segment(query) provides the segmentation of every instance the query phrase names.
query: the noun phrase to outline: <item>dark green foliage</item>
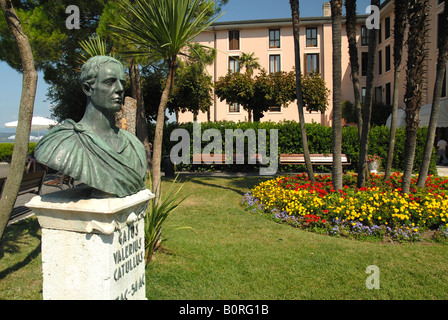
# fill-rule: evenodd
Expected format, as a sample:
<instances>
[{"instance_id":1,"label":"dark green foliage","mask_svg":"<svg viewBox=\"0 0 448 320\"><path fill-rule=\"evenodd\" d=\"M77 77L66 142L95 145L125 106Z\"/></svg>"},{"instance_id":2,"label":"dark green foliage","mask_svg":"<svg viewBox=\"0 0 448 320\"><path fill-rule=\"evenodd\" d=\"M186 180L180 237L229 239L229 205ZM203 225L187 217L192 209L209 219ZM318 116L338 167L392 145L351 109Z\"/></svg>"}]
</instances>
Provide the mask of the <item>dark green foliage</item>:
<instances>
[{"instance_id":1,"label":"dark green foliage","mask_svg":"<svg viewBox=\"0 0 448 320\"><path fill-rule=\"evenodd\" d=\"M14 143L0 143L0 162L10 162L11 160L12 155L14 146ZM30 143L28 152L29 154L33 154L36 143Z\"/></svg>"}]
</instances>

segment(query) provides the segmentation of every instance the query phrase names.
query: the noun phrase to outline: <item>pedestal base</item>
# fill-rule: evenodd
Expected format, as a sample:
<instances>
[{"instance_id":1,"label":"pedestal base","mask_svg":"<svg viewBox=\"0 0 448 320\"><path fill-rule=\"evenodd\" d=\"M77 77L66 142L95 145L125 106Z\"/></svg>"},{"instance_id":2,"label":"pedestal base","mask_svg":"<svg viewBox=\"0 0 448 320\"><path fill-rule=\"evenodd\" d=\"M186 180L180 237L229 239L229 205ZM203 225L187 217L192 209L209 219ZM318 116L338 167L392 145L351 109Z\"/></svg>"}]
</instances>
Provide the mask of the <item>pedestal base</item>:
<instances>
[{"instance_id":1,"label":"pedestal base","mask_svg":"<svg viewBox=\"0 0 448 320\"><path fill-rule=\"evenodd\" d=\"M123 198L91 198L92 189L86 187L72 189L35 197L27 204L35 213L42 228L42 257L43 279L43 296L45 300L60 299L70 300L75 299L79 300L92 299L98 300L111 299L145 299L145 260L144 218L148 202L153 196L149 190L144 190L136 194Z\"/></svg>"}]
</instances>

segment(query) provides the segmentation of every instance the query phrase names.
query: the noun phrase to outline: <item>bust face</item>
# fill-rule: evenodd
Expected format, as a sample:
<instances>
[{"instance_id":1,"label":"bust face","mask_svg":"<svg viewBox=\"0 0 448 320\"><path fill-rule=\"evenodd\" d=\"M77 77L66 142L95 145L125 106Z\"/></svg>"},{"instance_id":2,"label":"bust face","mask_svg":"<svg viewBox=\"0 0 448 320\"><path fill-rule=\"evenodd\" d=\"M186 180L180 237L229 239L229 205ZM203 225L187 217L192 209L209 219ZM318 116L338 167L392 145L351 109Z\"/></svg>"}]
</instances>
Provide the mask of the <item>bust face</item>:
<instances>
[{"instance_id":1,"label":"bust face","mask_svg":"<svg viewBox=\"0 0 448 320\"><path fill-rule=\"evenodd\" d=\"M108 112L115 112L120 111L124 98L125 75L123 70L119 64L115 63L107 63L102 65L98 71L95 83L91 86L90 95L91 101L97 108L102 109Z\"/></svg>"}]
</instances>

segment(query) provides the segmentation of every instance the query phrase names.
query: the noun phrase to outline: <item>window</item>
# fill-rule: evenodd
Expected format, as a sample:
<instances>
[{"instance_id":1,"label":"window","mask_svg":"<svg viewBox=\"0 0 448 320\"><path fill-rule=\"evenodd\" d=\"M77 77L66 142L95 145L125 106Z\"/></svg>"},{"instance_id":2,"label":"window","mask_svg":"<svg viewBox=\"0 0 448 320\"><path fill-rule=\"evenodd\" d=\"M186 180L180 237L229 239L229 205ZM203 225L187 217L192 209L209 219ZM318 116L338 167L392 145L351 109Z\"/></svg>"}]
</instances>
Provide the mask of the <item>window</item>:
<instances>
[{"instance_id":1,"label":"window","mask_svg":"<svg viewBox=\"0 0 448 320\"><path fill-rule=\"evenodd\" d=\"M391 48L389 44L385 49L385 70L386 72L391 70Z\"/></svg>"},{"instance_id":2,"label":"window","mask_svg":"<svg viewBox=\"0 0 448 320\"><path fill-rule=\"evenodd\" d=\"M240 37L239 30L232 30L234 31L229 31L229 50L240 50Z\"/></svg>"},{"instance_id":3,"label":"window","mask_svg":"<svg viewBox=\"0 0 448 320\"><path fill-rule=\"evenodd\" d=\"M362 52L361 55L361 74L362 76L366 76L367 75L368 61L368 52Z\"/></svg>"},{"instance_id":4,"label":"window","mask_svg":"<svg viewBox=\"0 0 448 320\"><path fill-rule=\"evenodd\" d=\"M281 71L280 60L280 55L270 55L269 67L270 73L275 73Z\"/></svg>"},{"instance_id":5,"label":"window","mask_svg":"<svg viewBox=\"0 0 448 320\"><path fill-rule=\"evenodd\" d=\"M362 103L365 103L366 93L366 87L362 87L361 91L361 95Z\"/></svg>"},{"instance_id":6,"label":"window","mask_svg":"<svg viewBox=\"0 0 448 320\"><path fill-rule=\"evenodd\" d=\"M385 100L386 105L390 105L392 104L391 95L391 84L390 82L386 84L386 102Z\"/></svg>"},{"instance_id":7,"label":"window","mask_svg":"<svg viewBox=\"0 0 448 320\"><path fill-rule=\"evenodd\" d=\"M311 28L307 28L306 31L306 46L309 47L317 47L317 28L315 27Z\"/></svg>"},{"instance_id":8,"label":"window","mask_svg":"<svg viewBox=\"0 0 448 320\"><path fill-rule=\"evenodd\" d=\"M375 101L378 102L382 102L382 86L380 86L375 88Z\"/></svg>"},{"instance_id":9,"label":"window","mask_svg":"<svg viewBox=\"0 0 448 320\"><path fill-rule=\"evenodd\" d=\"M364 46L368 45L368 37L369 33L367 27L365 26L361 26L361 45Z\"/></svg>"},{"instance_id":10,"label":"window","mask_svg":"<svg viewBox=\"0 0 448 320\"><path fill-rule=\"evenodd\" d=\"M383 64L382 54L382 50L379 50L378 53L378 74L380 75L382 74Z\"/></svg>"},{"instance_id":11,"label":"window","mask_svg":"<svg viewBox=\"0 0 448 320\"><path fill-rule=\"evenodd\" d=\"M269 32L269 48L280 48L280 29L270 29Z\"/></svg>"},{"instance_id":12,"label":"window","mask_svg":"<svg viewBox=\"0 0 448 320\"><path fill-rule=\"evenodd\" d=\"M390 37L391 33L391 22L390 17L386 17L388 18L385 18L385 39L388 39Z\"/></svg>"},{"instance_id":13,"label":"window","mask_svg":"<svg viewBox=\"0 0 448 320\"><path fill-rule=\"evenodd\" d=\"M281 106L272 106L274 107L269 107L269 111L272 112L281 112Z\"/></svg>"},{"instance_id":14,"label":"window","mask_svg":"<svg viewBox=\"0 0 448 320\"><path fill-rule=\"evenodd\" d=\"M229 113L239 113L240 111L240 105L238 103L234 103L234 104L229 105Z\"/></svg>"},{"instance_id":15,"label":"window","mask_svg":"<svg viewBox=\"0 0 448 320\"><path fill-rule=\"evenodd\" d=\"M319 55L318 53L314 53L312 54L306 54L305 57L305 74L307 75L313 73L319 73Z\"/></svg>"},{"instance_id":16,"label":"window","mask_svg":"<svg viewBox=\"0 0 448 320\"><path fill-rule=\"evenodd\" d=\"M236 57L231 57L233 56L229 57L229 70L233 73L238 72L240 71L240 67L238 58Z\"/></svg>"},{"instance_id":17,"label":"window","mask_svg":"<svg viewBox=\"0 0 448 320\"><path fill-rule=\"evenodd\" d=\"M438 23L437 30L437 48L441 47L440 46L440 39L442 35L441 33L442 27L443 13L439 14L438 13L437 20L437 25Z\"/></svg>"}]
</instances>

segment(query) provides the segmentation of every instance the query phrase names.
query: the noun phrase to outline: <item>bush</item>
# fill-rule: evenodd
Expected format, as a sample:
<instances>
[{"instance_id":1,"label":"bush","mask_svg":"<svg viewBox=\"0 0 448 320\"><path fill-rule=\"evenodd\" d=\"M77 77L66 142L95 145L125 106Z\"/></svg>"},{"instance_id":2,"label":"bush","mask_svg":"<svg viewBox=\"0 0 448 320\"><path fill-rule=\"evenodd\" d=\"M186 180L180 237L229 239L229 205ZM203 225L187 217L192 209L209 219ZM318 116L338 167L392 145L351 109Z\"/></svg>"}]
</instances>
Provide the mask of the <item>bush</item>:
<instances>
[{"instance_id":1,"label":"bush","mask_svg":"<svg viewBox=\"0 0 448 320\"><path fill-rule=\"evenodd\" d=\"M300 129L300 123L293 121L285 121L277 123L271 122L232 122L222 121L201 123L201 133L208 129L217 129L221 134L223 138L222 152L225 153L225 129L240 129L244 132L248 129L252 129L256 132L260 129L266 129L267 149L268 153L270 140L269 129L278 129L279 141L278 140L279 153L303 153ZM332 128L314 123L306 125L310 153L321 154L331 154ZM359 141L357 127L343 127L342 153L347 154L352 164L343 168L356 171L359 159ZM388 151L390 131L386 126L372 126L370 131L369 144L369 154L375 154L386 160ZM178 128L186 129L190 135L190 147L191 161L193 152L193 123L178 124L169 122L164 128L163 155L169 155L171 149L179 142L170 140L171 133ZM251 171L257 170L258 166L254 165L190 165L181 164L177 166L177 170L198 170L202 171L225 170ZM405 128L399 128L396 134L396 143L393 161L393 171L404 171L404 154ZM413 171L417 172L423 157L424 147L428 128L420 128L418 132L416 153ZM288 165L278 168L286 172L305 172L305 166L294 166ZM436 154L434 150L429 171L430 174L436 174ZM316 166L316 171L330 172L332 166ZM150 140L153 140L155 125L151 125L149 130ZM209 141L202 141L202 148L208 145ZM245 148L247 154L247 141Z\"/></svg>"},{"instance_id":2,"label":"bush","mask_svg":"<svg viewBox=\"0 0 448 320\"><path fill-rule=\"evenodd\" d=\"M13 153L14 143L0 143L0 162L6 162L10 163L11 161L12 155ZM29 143L29 154L33 154L35 149L36 143Z\"/></svg>"}]
</instances>

